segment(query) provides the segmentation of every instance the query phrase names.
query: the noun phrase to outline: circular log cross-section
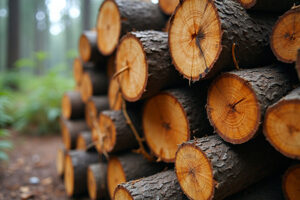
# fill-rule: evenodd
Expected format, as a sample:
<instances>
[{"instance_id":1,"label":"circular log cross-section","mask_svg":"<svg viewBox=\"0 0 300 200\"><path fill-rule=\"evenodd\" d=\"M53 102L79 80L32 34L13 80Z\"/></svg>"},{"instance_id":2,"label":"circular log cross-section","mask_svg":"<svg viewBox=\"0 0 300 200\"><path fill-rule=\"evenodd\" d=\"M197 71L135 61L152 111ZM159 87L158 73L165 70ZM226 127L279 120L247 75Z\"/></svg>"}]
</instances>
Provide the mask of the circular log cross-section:
<instances>
[{"instance_id":1,"label":"circular log cross-section","mask_svg":"<svg viewBox=\"0 0 300 200\"><path fill-rule=\"evenodd\" d=\"M91 131L84 131L80 133L77 138L76 146L76 150L91 151L96 149L94 148L89 146L92 144L92 135Z\"/></svg>"},{"instance_id":2,"label":"circular log cross-section","mask_svg":"<svg viewBox=\"0 0 300 200\"><path fill-rule=\"evenodd\" d=\"M82 118L84 115L84 110L85 106L80 96L80 92L76 91L70 91L65 93L62 99L62 114L64 118L69 119L75 119Z\"/></svg>"},{"instance_id":3,"label":"circular log cross-section","mask_svg":"<svg viewBox=\"0 0 300 200\"><path fill-rule=\"evenodd\" d=\"M283 189L285 197L289 200L295 200L299 199L300 193L300 165L298 164L299 165L295 165L289 168L286 172L283 179Z\"/></svg>"},{"instance_id":4,"label":"circular log cross-section","mask_svg":"<svg viewBox=\"0 0 300 200\"><path fill-rule=\"evenodd\" d=\"M103 63L104 63L106 59L105 58L103 55L101 55L97 47L97 32L94 30L90 30L92 31L84 31L79 40L79 50L80 56L84 62Z\"/></svg>"},{"instance_id":5,"label":"circular log cross-section","mask_svg":"<svg viewBox=\"0 0 300 200\"><path fill-rule=\"evenodd\" d=\"M119 84L119 82L117 78L112 78L110 81L108 91L108 96L110 108L112 110L121 110L122 104L122 95L121 90Z\"/></svg>"},{"instance_id":6,"label":"circular log cross-section","mask_svg":"<svg viewBox=\"0 0 300 200\"><path fill-rule=\"evenodd\" d=\"M152 199L162 199L183 200L187 199L181 190L179 185L177 179L176 175L173 170L166 170L168 171L161 172L151 176L128 182L120 184L116 189L114 196L114 200L131 200Z\"/></svg>"},{"instance_id":7,"label":"circular log cross-section","mask_svg":"<svg viewBox=\"0 0 300 200\"><path fill-rule=\"evenodd\" d=\"M157 157L165 162L174 162L176 152L179 144L190 140L193 135L202 136L200 135L208 133L209 125L205 111L205 104L204 100L206 95L198 94L194 91L183 88L179 89L167 90L149 99L145 106L142 118L143 122L143 129L146 141L149 147Z\"/></svg>"},{"instance_id":8,"label":"circular log cross-section","mask_svg":"<svg viewBox=\"0 0 300 200\"><path fill-rule=\"evenodd\" d=\"M216 132L226 141L235 144L239 144L247 142L255 136L263 119L265 111L269 105L274 103L289 92L292 88L291 78L284 69L284 66L269 66L267 67L241 70L224 73L214 80L208 91L207 104L207 112L210 122L214 127Z\"/></svg>"},{"instance_id":9,"label":"circular log cross-section","mask_svg":"<svg viewBox=\"0 0 300 200\"><path fill-rule=\"evenodd\" d=\"M64 147L60 147L57 151L56 162L56 170L59 177L63 177L64 173L65 165L65 156L67 152Z\"/></svg>"},{"instance_id":10,"label":"circular log cross-section","mask_svg":"<svg viewBox=\"0 0 300 200\"><path fill-rule=\"evenodd\" d=\"M89 127L92 128L94 127L94 123L98 123L98 117L99 113L105 110L109 109L109 102L107 96L92 96L88 101L86 104L85 113L85 115L86 121Z\"/></svg>"},{"instance_id":11,"label":"circular log cross-section","mask_svg":"<svg viewBox=\"0 0 300 200\"><path fill-rule=\"evenodd\" d=\"M108 194L107 193L107 186L106 182L107 170L107 164L105 163L96 163L98 164L93 164L88 167L87 175L88 191L90 199L94 200L101 199L107 199Z\"/></svg>"},{"instance_id":12,"label":"circular log cross-section","mask_svg":"<svg viewBox=\"0 0 300 200\"><path fill-rule=\"evenodd\" d=\"M119 73L118 77L123 97L128 101L132 102L155 95L161 90L172 85L181 84L182 79L173 67L168 48L168 33L157 31L141 31L139 32L132 32L123 37L117 50L116 57L116 73Z\"/></svg>"},{"instance_id":13,"label":"circular log cross-section","mask_svg":"<svg viewBox=\"0 0 300 200\"><path fill-rule=\"evenodd\" d=\"M300 117L300 87L295 89L276 103L268 108L266 112L264 124L264 133L268 141L280 152L284 155L293 159L300 159L300 125L299 121Z\"/></svg>"},{"instance_id":14,"label":"circular log cross-section","mask_svg":"<svg viewBox=\"0 0 300 200\"><path fill-rule=\"evenodd\" d=\"M73 64L73 71L74 79L76 83L77 86L80 86L81 84L84 72L89 71L93 71L95 70L95 66L94 63L88 62L84 62L79 58L75 58Z\"/></svg>"},{"instance_id":15,"label":"circular log cross-section","mask_svg":"<svg viewBox=\"0 0 300 200\"><path fill-rule=\"evenodd\" d=\"M99 122L99 126L104 138L103 139L103 151L108 152L115 152L136 148L138 147L138 143L136 138L135 138L134 134L127 123L126 119L122 112L123 111L104 111L100 113ZM134 126L137 127L139 126Z\"/></svg>"},{"instance_id":16,"label":"circular log cross-section","mask_svg":"<svg viewBox=\"0 0 300 200\"><path fill-rule=\"evenodd\" d=\"M285 1L279 0L238 0L245 9L251 9L251 11L258 11L271 12L282 13L290 9L295 3L300 2L297 0L283 0Z\"/></svg>"},{"instance_id":17,"label":"circular log cross-section","mask_svg":"<svg viewBox=\"0 0 300 200\"><path fill-rule=\"evenodd\" d=\"M171 15L174 11L179 2L179 0L159 0L159 5L162 11L167 15Z\"/></svg>"},{"instance_id":18,"label":"circular log cross-section","mask_svg":"<svg viewBox=\"0 0 300 200\"><path fill-rule=\"evenodd\" d=\"M89 130L88 129L88 127L85 121L86 120L62 120L61 127L62 125L61 130L63 142L67 150L74 149L76 146L77 138L80 133L80 132Z\"/></svg>"},{"instance_id":19,"label":"circular log cross-section","mask_svg":"<svg viewBox=\"0 0 300 200\"><path fill-rule=\"evenodd\" d=\"M100 51L103 55L109 55L113 53L117 46L120 37L128 32L135 30L137 31L142 30L162 30L167 20L167 19L161 12L158 5L148 2L136 0L127 1L127 0L107 0L102 3L100 8L97 20L97 28L98 36L97 41L98 47Z\"/></svg>"},{"instance_id":20,"label":"circular log cross-section","mask_svg":"<svg viewBox=\"0 0 300 200\"><path fill-rule=\"evenodd\" d=\"M269 47L269 38L275 18L268 15L250 15L239 3L234 0L229 0L225 1L221 0L183 0L178 6L173 15L170 21L169 38L169 44L171 56L176 69L186 78L190 80L196 81L200 79L209 78L224 67L234 66L232 52L233 45L236 45L235 54L240 66L247 67L269 64L275 59Z\"/></svg>"},{"instance_id":21,"label":"circular log cross-section","mask_svg":"<svg viewBox=\"0 0 300 200\"><path fill-rule=\"evenodd\" d=\"M213 135L190 141L179 146L176 156L175 165L175 170L177 178L182 190L190 199L205 200L218 200L223 199L228 196L242 190L255 182L276 172L288 163L288 159L278 153L267 143L263 139L249 142L243 145L232 145L225 142L217 135Z\"/></svg>"},{"instance_id":22,"label":"circular log cross-section","mask_svg":"<svg viewBox=\"0 0 300 200\"><path fill-rule=\"evenodd\" d=\"M283 15L281 16L274 26L270 41L273 52L279 61L285 62L287 63L291 63L296 61L297 53L297 51L300 47L300 7L298 7L288 11Z\"/></svg>"},{"instance_id":23,"label":"circular log cross-section","mask_svg":"<svg viewBox=\"0 0 300 200\"><path fill-rule=\"evenodd\" d=\"M91 73L84 73L81 86L80 87L80 91L82 100L86 103L90 97L95 96L106 94L108 85L108 80L107 76L103 73L97 72L98 73L95 72Z\"/></svg>"},{"instance_id":24,"label":"circular log cross-section","mask_svg":"<svg viewBox=\"0 0 300 200\"><path fill-rule=\"evenodd\" d=\"M92 164L99 162L99 155L96 153L89 153L82 151L70 151L66 156L65 164L65 168L64 181L67 194L69 197L73 197L81 195L87 193L87 170L89 165Z\"/></svg>"},{"instance_id":25,"label":"circular log cross-section","mask_svg":"<svg viewBox=\"0 0 300 200\"><path fill-rule=\"evenodd\" d=\"M144 177L152 175L162 170L163 169L163 165L156 163L152 163L145 159L142 155L133 153L127 153L129 154L124 154L117 157L112 157L109 159L107 171L107 182L109 194L111 199L113 199L115 188L116 188L118 184L126 182L131 180L135 180Z\"/></svg>"}]
</instances>

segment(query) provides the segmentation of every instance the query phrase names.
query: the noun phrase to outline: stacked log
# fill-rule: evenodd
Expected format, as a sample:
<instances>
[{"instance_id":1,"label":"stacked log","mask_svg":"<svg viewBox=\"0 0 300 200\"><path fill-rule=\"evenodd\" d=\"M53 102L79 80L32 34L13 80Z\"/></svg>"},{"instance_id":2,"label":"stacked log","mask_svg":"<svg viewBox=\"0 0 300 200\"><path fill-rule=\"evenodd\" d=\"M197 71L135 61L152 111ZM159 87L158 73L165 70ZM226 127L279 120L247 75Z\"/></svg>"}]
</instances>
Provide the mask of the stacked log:
<instances>
[{"instance_id":1,"label":"stacked log","mask_svg":"<svg viewBox=\"0 0 300 200\"><path fill-rule=\"evenodd\" d=\"M299 17L299 7L293 6L294 0L279 1L261 0L160 0L158 5L146 0L105 0L100 6L95 30L83 32L79 39L79 57L74 60L73 69L77 89L65 93L62 102L62 115L61 124L64 147L59 150L57 156L57 170L60 177L64 177L65 186L69 198L88 194L91 199L198 199L202 200L221 199L274 199L282 197L279 173L289 165L289 159L300 159L299 149L300 90L294 67L287 63L296 63L296 70L300 68ZM283 192L287 199L296 199L299 195L299 165L288 170L283 180ZM267 181L269 176L276 176L276 180ZM168 16L172 14L171 18L167 24ZM167 32L162 31L168 25Z\"/></svg>"}]
</instances>

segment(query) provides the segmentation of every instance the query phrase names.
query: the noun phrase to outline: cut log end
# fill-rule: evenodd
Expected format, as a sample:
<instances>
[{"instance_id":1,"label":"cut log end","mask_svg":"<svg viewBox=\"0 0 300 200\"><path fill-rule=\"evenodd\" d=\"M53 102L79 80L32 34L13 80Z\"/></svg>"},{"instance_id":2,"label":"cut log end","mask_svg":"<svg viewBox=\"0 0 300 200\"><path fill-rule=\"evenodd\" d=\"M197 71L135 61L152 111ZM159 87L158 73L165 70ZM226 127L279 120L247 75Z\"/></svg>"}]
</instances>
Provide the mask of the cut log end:
<instances>
[{"instance_id":1,"label":"cut log end","mask_svg":"<svg viewBox=\"0 0 300 200\"><path fill-rule=\"evenodd\" d=\"M258 130L260 119L260 109L257 98L255 93L249 84L244 80L233 74L223 74L212 83L210 88L208 92L207 103L207 112L210 122L214 126L216 131L225 141L236 144L240 144L246 142L252 138Z\"/></svg>"},{"instance_id":2,"label":"cut log end","mask_svg":"<svg viewBox=\"0 0 300 200\"><path fill-rule=\"evenodd\" d=\"M56 169L57 173L59 176L63 176L65 167L65 150L63 148L59 148L61 149L58 149L56 159Z\"/></svg>"},{"instance_id":3,"label":"cut log end","mask_svg":"<svg viewBox=\"0 0 300 200\"><path fill-rule=\"evenodd\" d=\"M83 68L80 58L75 58L73 64L73 74L75 81L78 84L76 85L80 85L82 77L83 72Z\"/></svg>"},{"instance_id":4,"label":"cut log end","mask_svg":"<svg viewBox=\"0 0 300 200\"><path fill-rule=\"evenodd\" d=\"M112 120L109 116L104 114L105 113L101 113L99 119L99 125L101 132L103 135L103 150L106 152L111 152L113 149L115 145L116 141L116 128L113 121Z\"/></svg>"},{"instance_id":5,"label":"cut log end","mask_svg":"<svg viewBox=\"0 0 300 200\"><path fill-rule=\"evenodd\" d=\"M116 47L118 43L120 35L121 29L121 19L118 7L116 3L112 0L108 0L104 2L103 3L100 8L99 13L97 20L97 30L98 34L97 39L97 43L99 51L104 55L108 55L112 54Z\"/></svg>"},{"instance_id":6,"label":"cut log end","mask_svg":"<svg viewBox=\"0 0 300 200\"><path fill-rule=\"evenodd\" d=\"M250 9L251 8L256 4L256 0L238 0L245 9Z\"/></svg>"},{"instance_id":7,"label":"cut log end","mask_svg":"<svg viewBox=\"0 0 300 200\"><path fill-rule=\"evenodd\" d=\"M99 117L97 117L98 113L95 103L92 101L87 101L85 109L85 118L87 123L90 128L93 128L94 124L93 125L94 121L95 120Z\"/></svg>"},{"instance_id":8,"label":"cut log end","mask_svg":"<svg viewBox=\"0 0 300 200\"><path fill-rule=\"evenodd\" d=\"M73 196L74 190L74 170L71 156L70 155L66 155L65 164L65 174L64 180L65 184L65 188L68 196Z\"/></svg>"},{"instance_id":9,"label":"cut log end","mask_svg":"<svg viewBox=\"0 0 300 200\"><path fill-rule=\"evenodd\" d=\"M294 9L292 9L287 12L279 18L273 29L273 31L271 35L271 47L273 52L279 61L281 61L287 63L291 63L296 61L297 53L297 51L300 46L299 47L300 41L300 7Z\"/></svg>"},{"instance_id":10,"label":"cut log end","mask_svg":"<svg viewBox=\"0 0 300 200\"><path fill-rule=\"evenodd\" d=\"M87 171L87 183L89 196L92 200L96 200L97 198L97 186L96 179L93 172L90 167L89 167Z\"/></svg>"},{"instance_id":11,"label":"cut log end","mask_svg":"<svg viewBox=\"0 0 300 200\"><path fill-rule=\"evenodd\" d=\"M86 141L82 134L79 134L77 138L76 145L76 149L79 150L83 150L83 151L87 150L87 148L89 144L86 144Z\"/></svg>"},{"instance_id":12,"label":"cut log end","mask_svg":"<svg viewBox=\"0 0 300 200\"><path fill-rule=\"evenodd\" d=\"M71 135L67 126L65 125L67 124L62 123L61 126L61 130L63 143L66 149L71 149Z\"/></svg>"},{"instance_id":13,"label":"cut log end","mask_svg":"<svg viewBox=\"0 0 300 200\"><path fill-rule=\"evenodd\" d=\"M299 199L300 193L300 165L296 165L291 167L290 167L285 174L283 180L283 189L286 199L292 200L296 200Z\"/></svg>"},{"instance_id":14,"label":"cut log end","mask_svg":"<svg viewBox=\"0 0 300 200\"><path fill-rule=\"evenodd\" d=\"M80 90L82 101L86 103L88 100L93 94L93 87L92 82L88 73L84 73L82 80L82 83L80 87Z\"/></svg>"},{"instance_id":15,"label":"cut log end","mask_svg":"<svg viewBox=\"0 0 300 200\"><path fill-rule=\"evenodd\" d=\"M212 199L214 192L214 187L213 172L210 161L206 156L200 149L195 146L186 144L180 146L176 154L175 166L177 178L180 185L183 191L189 198L194 199L198 199L205 200Z\"/></svg>"},{"instance_id":16,"label":"cut log end","mask_svg":"<svg viewBox=\"0 0 300 200\"><path fill-rule=\"evenodd\" d=\"M112 78L110 81L109 87L108 90L108 97L109 101L110 109L115 110L121 110L122 104L122 95L119 84L117 78Z\"/></svg>"},{"instance_id":17,"label":"cut log end","mask_svg":"<svg viewBox=\"0 0 300 200\"><path fill-rule=\"evenodd\" d=\"M174 162L175 154L179 144L189 140L190 136L188 122L185 112L178 100L172 96L166 93L162 93L152 98L146 103L145 108L143 114L143 128L145 136L147 143L155 155L160 159L166 162Z\"/></svg>"},{"instance_id":18,"label":"cut log end","mask_svg":"<svg viewBox=\"0 0 300 200\"><path fill-rule=\"evenodd\" d=\"M147 82L148 74L148 66L146 60L145 53L143 47L141 43L134 35L129 34L124 36L121 41L117 50L116 57L116 73L119 73L117 77L121 86L121 90L124 98L129 101L137 101L141 97L145 90Z\"/></svg>"},{"instance_id":19,"label":"cut log end","mask_svg":"<svg viewBox=\"0 0 300 200\"><path fill-rule=\"evenodd\" d=\"M114 195L114 199L117 200L133 200L132 196L130 194L124 187L120 186L118 186L115 191Z\"/></svg>"},{"instance_id":20,"label":"cut log end","mask_svg":"<svg viewBox=\"0 0 300 200\"><path fill-rule=\"evenodd\" d=\"M124 172L123 168L120 162L116 157L112 157L109 161L108 163L107 174L107 181L109 194L112 200L113 198L114 192L118 184L125 182L126 182L126 176Z\"/></svg>"},{"instance_id":21,"label":"cut log end","mask_svg":"<svg viewBox=\"0 0 300 200\"><path fill-rule=\"evenodd\" d=\"M68 95L66 94L68 93L65 93L62 99L62 114L64 118L68 119L72 116L71 115L72 110L71 101Z\"/></svg>"},{"instance_id":22,"label":"cut log end","mask_svg":"<svg viewBox=\"0 0 300 200\"><path fill-rule=\"evenodd\" d=\"M179 2L179 0L159 0L159 5L162 11L167 15L171 15L174 11Z\"/></svg>"},{"instance_id":23,"label":"cut log end","mask_svg":"<svg viewBox=\"0 0 300 200\"><path fill-rule=\"evenodd\" d=\"M80 57L81 57L83 61L88 62L90 60L92 52L92 48L88 39L86 36L87 35L82 34L80 37L79 42L79 49Z\"/></svg>"},{"instance_id":24,"label":"cut log end","mask_svg":"<svg viewBox=\"0 0 300 200\"><path fill-rule=\"evenodd\" d=\"M99 143L99 138L101 133L99 133L99 130L95 128L93 128L92 131L92 140L98 153L101 154L103 153L102 146L100 142Z\"/></svg>"},{"instance_id":25,"label":"cut log end","mask_svg":"<svg viewBox=\"0 0 300 200\"><path fill-rule=\"evenodd\" d=\"M177 70L186 78L195 81L206 76L218 58L222 48L221 42L222 34L219 16L213 1L207 0L202 1L194 0L189 1L183 1L183 3L178 6L172 17L170 22L169 39L169 46L173 62Z\"/></svg>"},{"instance_id":26,"label":"cut log end","mask_svg":"<svg viewBox=\"0 0 300 200\"><path fill-rule=\"evenodd\" d=\"M300 126L299 122L300 116L300 99L293 99L289 100L281 101L277 104L268 109L265 117L264 126L264 133L269 142L280 152L284 155L291 158L296 159L300 159Z\"/></svg>"}]
</instances>

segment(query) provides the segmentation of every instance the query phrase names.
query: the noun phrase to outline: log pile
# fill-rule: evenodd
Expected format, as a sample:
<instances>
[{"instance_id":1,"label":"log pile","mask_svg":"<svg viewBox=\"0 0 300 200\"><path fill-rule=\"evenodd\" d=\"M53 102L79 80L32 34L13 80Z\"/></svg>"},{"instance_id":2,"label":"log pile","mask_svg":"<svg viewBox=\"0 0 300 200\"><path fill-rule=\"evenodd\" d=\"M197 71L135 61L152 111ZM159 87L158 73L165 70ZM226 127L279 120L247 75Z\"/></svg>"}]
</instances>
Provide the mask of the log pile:
<instances>
[{"instance_id":1,"label":"log pile","mask_svg":"<svg viewBox=\"0 0 300 200\"><path fill-rule=\"evenodd\" d=\"M62 98L61 134L64 146L58 150L56 163L58 176L64 179L67 196L71 198L88 196L92 199L138 200L143 199L194 199L198 200L225 199L273 199L285 197L293 200L299 198L300 168L296 161L300 159L300 88L297 76L300 71L300 11L297 0L276 1L264 0L160 0L158 5L144 0L104 0L99 9L97 20L96 29L84 31L78 41L79 58L74 59L73 70L76 86L74 90L66 92Z\"/></svg>"}]
</instances>

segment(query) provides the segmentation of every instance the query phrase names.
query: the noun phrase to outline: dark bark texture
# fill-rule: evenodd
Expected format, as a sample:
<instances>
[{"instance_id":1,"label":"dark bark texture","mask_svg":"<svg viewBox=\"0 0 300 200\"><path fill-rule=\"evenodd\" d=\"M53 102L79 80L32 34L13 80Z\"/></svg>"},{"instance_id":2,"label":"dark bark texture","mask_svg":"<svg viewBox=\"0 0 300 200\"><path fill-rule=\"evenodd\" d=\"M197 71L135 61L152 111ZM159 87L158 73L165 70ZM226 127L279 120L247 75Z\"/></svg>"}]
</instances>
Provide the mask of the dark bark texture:
<instances>
[{"instance_id":1,"label":"dark bark texture","mask_svg":"<svg viewBox=\"0 0 300 200\"><path fill-rule=\"evenodd\" d=\"M116 132L116 142L114 146L111 150L110 152L119 152L124 150L136 148L138 147L138 143L136 139L134 134L129 126L125 117L122 111L104 111L100 114L106 116L111 119L114 125ZM108 127L108 131L113 134L113 130L112 127ZM140 125L135 125L135 127L140 127ZM136 120L131 120L134 121Z\"/></svg>"},{"instance_id":2,"label":"dark bark texture","mask_svg":"<svg viewBox=\"0 0 300 200\"><path fill-rule=\"evenodd\" d=\"M179 148L184 148L185 145L190 145L202 151L211 163L211 165L213 172L213 178L216 183L214 190L213 199L217 200L219 199L223 199L228 196L242 190L252 184L276 172L287 165L288 160L277 152L265 141L261 138L258 138L245 144L235 146L224 141L218 135L213 135L190 141L181 145Z\"/></svg>"},{"instance_id":3,"label":"dark bark texture","mask_svg":"<svg viewBox=\"0 0 300 200\"><path fill-rule=\"evenodd\" d=\"M92 62L96 64L97 67L104 67L107 61L107 57L103 56L99 51L97 45L97 32L93 30L94 31L84 31L82 35L83 35L88 39L91 49L91 54L89 59L88 62Z\"/></svg>"},{"instance_id":4,"label":"dark bark texture","mask_svg":"<svg viewBox=\"0 0 300 200\"><path fill-rule=\"evenodd\" d=\"M64 94L67 95L71 103L71 115L69 119L77 119L84 118L84 115L85 105L81 98L80 92L76 91L70 91Z\"/></svg>"},{"instance_id":5,"label":"dark bark texture","mask_svg":"<svg viewBox=\"0 0 300 200\"><path fill-rule=\"evenodd\" d=\"M85 121L86 120L64 120L63 122L67 130L68 135L69 133L70 142L70 147L64 146L68 149L74 149L76 147L76 143L78 135L83 131L87 131L89 129Z\"/></svg>"},{"instance_id":6,"label":"dark bark texture","mask_svg":"<svg viewBox=\"0 0 300 200\"><path fill-rule=\"evenodd\" d=\"M180 76L181 75L177 72L172 64L172 62L169 51L168 44L168 33L165 32L148 30L149 31L132 32L126 37L130 37L134 36L141 43L145 53L146 57L146 62L148 66L148 79L145 88L141 97L141 99L150 97L158 93L162 89L186 83Z\"/></svg>"},{"instance_id":7,"label":"dark bark texture","mask_svg":"<svg viewBox=\"0 0 300 200\"><path fill-rule=\"evenodd\" d=\"M109 108L109 104L108 97L103 95L104 96L92 96L89 101L93 102L93 103L95 106L97 110L97 113L99 113L105 110L108 110Z\"/></svg>"},{"instance_id":8,"label":"dark bark texture","mask_svg":"<svg viewBox=\"0 0 300 200\"><path fill-rule=\"evenodd\" d=\"M108 85L108 79L105 73L97 72L90 72L92 73L88 73L92 83L92 86L93 96L102 95L107 93Z\"/></svg>"},{"instance_id":9,"label":"dark bark texture","mask_svg":"<svg viewBox=\"0 0 300 200\"><path fill-rule=\"evenodd\" d=\"M85 145L84 149L80 149L82 150L85 150L90 152L94 152L96 151L95 146L89 146L93 143L92 139L92 135L91 131L83 131L79 134L78 138L81 137L79 138L83 139L86 146ZM78 143L77 144L77 150L78 148ZM76 141L78 142L78 140Z\"/></svg>"},{"instance_id":10,"label":"dark bark texture","mask_svg":"<svg viewBox=\"0 0 300 200\"><path fill-rule=\"evenodd\" d=\"M108 199L107 181L106 177L107 175L107 164L102 162L99 163L90 165L89 168L93 173L93 175L95 179L97 188L96 194L96 199Z\"/></svg>"},{"instance_id":11,"label":"dark bark texture","mask_svg":"<svg viewBox=\"0 0 300 200\"><path fill-rule=\"evenodd\" d=\"M283 13L290 9L294 4L298 5L300 2L299 0L252 0L252 2L248 4L242 4L243 0L238 0L242 5L243 7L247 9L251 9L251 11L273 12L276 13Z\"/></svg>"},{"instance_id":12,"label":"dark bark texture","mask_svg":"<svg viewBox=\"0 0 300 200\"><path fill-rule=\"evenodd\" d=\"M140 178L152 175L159 172L163 170L164 166L162 163L153 163L144 158L143 155L134 153L127 153L121 155L117 157L120 162L126 177L126 181L134 180Z\"/></svg>"},{"instance_id":13,"label":"dark bark texture","mask_svg":"<svg viewBox=\"0 0 300 200\"><path fill-rule=\"evenodd\" d=\"M295 67L297 72L298 78L300 81L300 49L298 49L296 61Z\"/></svg>"},{"instance_id":14,"label":"dark bark texture","mask_svg":"<svg viewBox=\"0 0 300 200\"><path fill-rule=\"evenodd\" d=\"M182 192L173 169L169 170L155 174L151 176L137 180L132 181L120 184L116 190L123 189L127 191L131 196L133 200L151 200L155 199L164 200L182 200L187 198Z\"/></svg>"},{"instance_id":15,"label":"dark bark texture","mask_svg":"<svg viewBox=\"0 0 300 200\"><path fill-rule=\"evenodd\" d=\"M68 153L71 157L74 171L74 189L73 196L77 196L82 195L87 193L87 169L89 165L100 162L99 161L99 155L96 153L89 153L82 151L73 151Z\"/></svg>"}]
</instances>

